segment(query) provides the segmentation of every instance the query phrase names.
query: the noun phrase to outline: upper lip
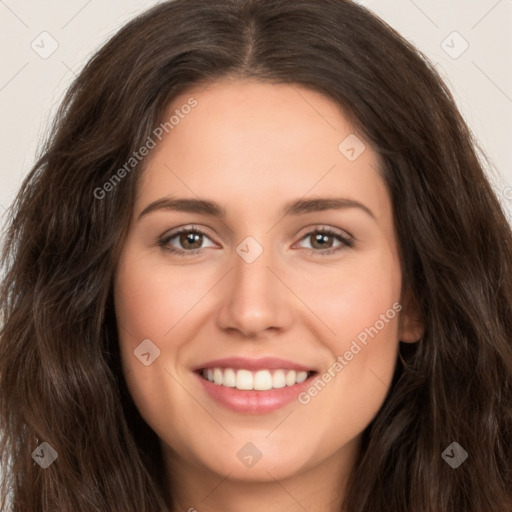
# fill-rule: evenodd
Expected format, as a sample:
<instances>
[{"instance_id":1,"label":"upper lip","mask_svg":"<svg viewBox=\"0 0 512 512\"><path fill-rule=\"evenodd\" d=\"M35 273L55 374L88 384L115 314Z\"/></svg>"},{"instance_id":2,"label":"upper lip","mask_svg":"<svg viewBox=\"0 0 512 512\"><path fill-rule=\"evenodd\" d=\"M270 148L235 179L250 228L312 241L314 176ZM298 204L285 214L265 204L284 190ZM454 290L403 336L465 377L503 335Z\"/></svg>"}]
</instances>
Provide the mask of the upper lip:
<instances>
[{"instance_id":1,"label":"upper lip","mask_svg":"<svg viewBox=\"0 0 512 512\"><path fill-rule=\"evenodd\" d=\"M255 371L269 369L284 369L310 372L308 371L316 371L310 367L288 360L272 357L265 357L257 359L254 359L242 357L232 357L228 358L217 359L203 363L195 367L193 371L198 371L204 369L213 368L217 367L222 368L245 369Z\"/></svg>"}]
</instances>

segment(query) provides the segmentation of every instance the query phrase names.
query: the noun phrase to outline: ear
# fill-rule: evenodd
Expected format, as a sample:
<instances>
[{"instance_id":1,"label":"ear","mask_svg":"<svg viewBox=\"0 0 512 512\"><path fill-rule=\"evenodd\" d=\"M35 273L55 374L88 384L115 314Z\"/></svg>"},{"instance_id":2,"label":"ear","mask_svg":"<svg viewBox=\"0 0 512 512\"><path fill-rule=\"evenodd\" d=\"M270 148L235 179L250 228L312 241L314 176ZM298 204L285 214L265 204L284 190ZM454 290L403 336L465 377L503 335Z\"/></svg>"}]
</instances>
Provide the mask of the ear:
<instances>
[{"instance_id":1,"label":"ear","mask_svg":"<svg viewBox=\"0 0 512 512\"><path fill-rule=\"evenodd\" d=\"M421 317L419 307L416 301L410 292L408 290L403 294L402 307L402 311L400 312L399 327L399 340L406 343L414 343L420 341L424 334L425 328L424 322Z\"/></svg>"}]
</instances>

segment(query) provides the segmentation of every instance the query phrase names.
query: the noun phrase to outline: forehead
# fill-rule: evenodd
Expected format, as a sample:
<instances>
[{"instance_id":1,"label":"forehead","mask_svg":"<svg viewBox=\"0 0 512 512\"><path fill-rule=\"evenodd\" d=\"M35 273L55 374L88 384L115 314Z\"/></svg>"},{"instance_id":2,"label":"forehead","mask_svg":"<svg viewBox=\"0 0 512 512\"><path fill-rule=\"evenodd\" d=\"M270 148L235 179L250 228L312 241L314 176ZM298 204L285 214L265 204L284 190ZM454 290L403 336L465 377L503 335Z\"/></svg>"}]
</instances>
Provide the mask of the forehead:
<instances>
[{"instance_id":1,"label":"forehead","mask_svg":"<svg viewBox=\"0 0 512 512\"><path fill-rule=\"evenodd\" d=\"M243 208L246 213L267 203L269 198L274 202L290 200L311 195L338 195L371 203L377 214L385 214L390 207L385 185L379 173L379 160L372 148L356 133L339 106L324 95L295 84L272 84L253 81L222 80L203 87L192 88L174 99L163 117L163 123L173 118L172 128L169 124L161 139L149 156L139 188L138 201L153 201L167 194L191 197L207 197ZM184 107L194 103L194 108Z\"/></svg>"}]
</instances>

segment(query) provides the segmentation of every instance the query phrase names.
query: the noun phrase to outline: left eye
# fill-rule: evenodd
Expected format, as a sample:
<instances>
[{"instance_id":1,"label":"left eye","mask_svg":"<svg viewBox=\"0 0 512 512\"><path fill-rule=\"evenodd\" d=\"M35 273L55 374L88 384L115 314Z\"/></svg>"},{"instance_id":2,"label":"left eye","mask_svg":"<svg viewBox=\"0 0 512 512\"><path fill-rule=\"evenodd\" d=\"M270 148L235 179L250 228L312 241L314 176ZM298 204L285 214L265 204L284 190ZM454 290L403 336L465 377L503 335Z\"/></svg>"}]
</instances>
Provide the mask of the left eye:
<instances>
[{"instance_id":1,"label":"left eye","mask_svg":"<svg viewBox=\"0 0 512 512\"><path fill-rule=\"evenodd\" d=\"M170 252L177 253L196 253L202 249L201 244L202 239L205 238L210 239L202 230L186 228L166 237L159 242L159 245ZM170 242L175 239L178 239L178 241L185 250L174 247ZM210 245L214 247L214 244Z\"/></svg>"},{"instance_id":2,"label":"left eye","mask_svg":"<svg viewBox=\"0 0 512 512\"><path fill-rule=\"evenodd\" d=\"M201 252L206 247L202 247L203 238L211 241L209 247L215 247L206 233L198 228L184 228L161 239L158 244L163 250L183 256L196 254ZM310 254L327 255L338 252L346 247L353 247L354 243L353 239L329 228L323 228L311 231L303 236L300 240L312 240L314 245L306 248ZM339 244L333 247L328 241L333 238L337 239ZM176 239L181 247L176 247L172 242Z\"/></svg>"},{"instance_id":3,"label":"left eye","mask_svg":"<svg viewBox=\"0 0 512 512\"><path fill-rule=\"evenodd\" d=\"M346 247L353 247L354 243L353 239L329 228L322 229L317 229L306 234L301 240L312 240L315 246L310 247L308 252L315 254L327 255L336 253ZM339 240L339 245L333 247L333 246L329 244L329 239L334 239L332 238ZM320 246L319 250L315 250L319 246Z\"/></svg>"}]
</instances>

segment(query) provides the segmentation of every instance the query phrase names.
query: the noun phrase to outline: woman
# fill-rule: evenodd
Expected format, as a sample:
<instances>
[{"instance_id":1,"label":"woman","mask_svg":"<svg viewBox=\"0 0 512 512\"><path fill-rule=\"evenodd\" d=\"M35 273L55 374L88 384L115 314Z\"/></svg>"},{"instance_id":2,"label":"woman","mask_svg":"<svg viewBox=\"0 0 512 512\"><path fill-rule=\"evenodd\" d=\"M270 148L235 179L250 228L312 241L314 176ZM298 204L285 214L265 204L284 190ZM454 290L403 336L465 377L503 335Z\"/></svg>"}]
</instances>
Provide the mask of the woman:
<instances>
[{"instance_id":1,"label":"woman","mask_svg":"<svg viewBox=\"0 0 512 512\"><path fill-rule=\"evenodd\" d=\"M2 455L7 468L2 492L16 511L85 510L266 510L492 512L511 510L512 354L512 241L510 227L476 157L475 144L447 89L429 63L391 28L359 5L341 0L282 2L274 0L179 0L163 2L127 25L92 58L68 92L43 153L13 204L3 259L2 307L4 318L0 347Z\"/></svg>"}]
</instances>

